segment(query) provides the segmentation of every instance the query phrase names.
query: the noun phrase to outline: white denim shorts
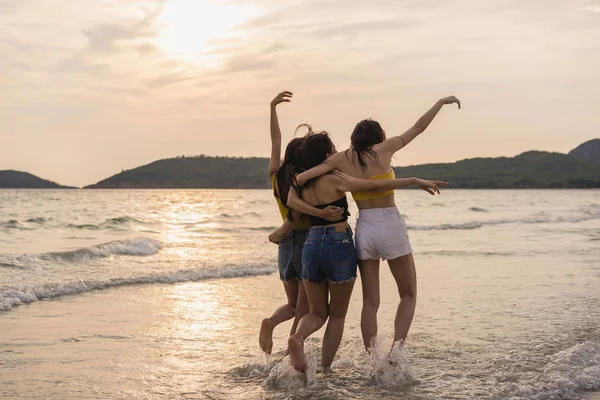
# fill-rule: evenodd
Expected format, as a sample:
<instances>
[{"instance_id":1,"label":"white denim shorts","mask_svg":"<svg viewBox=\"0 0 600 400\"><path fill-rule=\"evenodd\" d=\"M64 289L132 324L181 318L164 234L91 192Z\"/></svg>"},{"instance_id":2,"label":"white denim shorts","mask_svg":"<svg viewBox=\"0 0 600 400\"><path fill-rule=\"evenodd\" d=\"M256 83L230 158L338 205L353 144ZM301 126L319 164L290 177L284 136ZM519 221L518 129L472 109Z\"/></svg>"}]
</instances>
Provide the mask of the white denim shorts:
<instances>
[{"instance_id":1,"label":"white denim shorts","mask_svg":"<svg viewBox=\"0 0 600 400\"><path fill-rule=\"evenodd\" d=\"M355 231L355 240L358 259L363 260L391 260L411 253L412 249L410 244L406 225L404 220L396 207L391 207L387 208L383 208L359 210Z\"/></svg>"}]
</instances>

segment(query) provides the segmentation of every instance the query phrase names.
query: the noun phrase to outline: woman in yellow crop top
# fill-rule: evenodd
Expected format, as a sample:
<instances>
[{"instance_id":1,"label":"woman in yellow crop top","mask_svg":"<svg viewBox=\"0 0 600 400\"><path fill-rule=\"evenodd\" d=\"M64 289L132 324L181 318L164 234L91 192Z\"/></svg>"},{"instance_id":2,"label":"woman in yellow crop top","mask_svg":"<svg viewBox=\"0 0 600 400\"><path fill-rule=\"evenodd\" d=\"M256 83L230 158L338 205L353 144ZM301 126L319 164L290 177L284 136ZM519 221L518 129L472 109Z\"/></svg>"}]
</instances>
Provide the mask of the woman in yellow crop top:
<instances>
[{"instance_id":1,"label":"woman in yellow crop top","mask_svg":"<svg viewBox=\"0 0 600 400\"><path fill-rule=\"evenodd\" d=\"M394 326L395 330L394 345L401 343L406 339L415 312L417 291L416 271L406 226L396 207L393 192L352 192L359 209L355 232L355 237L363 294L363 305L361 317L361 328L364 344L368 351L377 333L377 313L380 301L379 278L380 259L386 260L395 279L401 300L397 310ZM460 102L454 95L441 99L417 121L415 125L402 134L388 139L380 124L373 120L363 120L357 124L351 136L351 149L332 155L323 163L297 176L298 185L301 185L310 180L336 169L351 176L375 180L393 178L394 174L391 165L393 155L408 144L426 129L444 105L456 103L460 109ZM290 199L289 206L296 208L301 201L295 197ZM438 188L420 187L431 194L438 192Z\"/></svg>"},{"instance_id":2,"label":"woman in yellow crop top","mask_svg":"<svg viewBox=\"0 0 600 400\"><path fill-rule=\"evenodd\" d=\"M290 334L295 334L297 323L308 311L308 302L301 278L302 261L301 254L306 234L310 226L307 216L291 216L288 220L288 208L285 206L289 189L289 177L293 177L296 171L297 160L304 138L295 138L287 145L283 163L281 159L281 136L276 108L278 104L291 101L292 93L286 91L279 94L272 100L270 110L271 156L269 168L269 174L274 196L283 220L293 224L285 237L278 241L278 269L286 293L287 303L277 308L270 318L263 318L259 335L259 344L262 350L268 354L272 351L272 336L274 328L282 322L295 318ZM317 215L325 219L336 220L340 218L341 212L337 207L332 207L322 210L306 205L306 208L299 207L302 211Z\"/></svg>"}]
</instances>

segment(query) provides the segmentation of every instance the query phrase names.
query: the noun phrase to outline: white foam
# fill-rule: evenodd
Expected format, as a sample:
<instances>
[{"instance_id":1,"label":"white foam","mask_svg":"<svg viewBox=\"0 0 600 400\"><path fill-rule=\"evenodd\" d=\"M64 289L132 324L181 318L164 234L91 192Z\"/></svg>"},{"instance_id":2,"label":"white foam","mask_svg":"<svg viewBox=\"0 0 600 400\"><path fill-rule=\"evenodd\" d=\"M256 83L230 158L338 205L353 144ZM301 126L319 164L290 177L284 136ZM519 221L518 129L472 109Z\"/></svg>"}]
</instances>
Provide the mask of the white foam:
<instances>
[{"instance_id":1,"label":"white foam","mask_svg":"<svg viewBox=\"0 0 600 400\"><path fill-rule=\"evenodd\" d=\"M406 355L404 348L398 341L395 345L390 353L391 344L391 340L375 338L370 351L368 367L371 371L367 371L373 380L378 386L388 388L405 388L413 385L418 382L414 372Z\"/></svg>"},{"instance_id":2,"label":"white foam","mask_svg":"<svg viewBox=\"0 0 600 400\"><path fill-rule=\"evenodd\" d=\"M129 285L159 283L171 283L197 281L209 279L227 278L245 276L266 275L273 272L273 266L232 266L219 269L208 269L186 270L152 274L127 278L119 278L102 281L93 280L51 284L45 284L40 286L13 288L0 288L0 311L7 311L16 306L34 302L40 300L104 289Z\"/></svg>"},{"instance_id":3,"label":"white foam","mask_svg":"<svg viewBox=\"0 0 600 400\"><path fill-rule=\"evenodd\" d=\"M266 354L261 350L259 350L250 361L246 363L241 367L237 367L230 371L231 375L238 378L260 378L268 375L268 374L271 369L271 355Z\"/></svg>"},{"instance_id":4,"label":"white foam","mask_svg":"<svg viewBox=\"0 0 600 400\"><path fill-rule=\"evenodd\" d=\"M316 374L317 370L317 363L315 360L314 348L304 348L308 351L305 354L307 362L307 369L304 373L296 370L290 362L289 356L287 356L272 368L268 376L262 384L278 390L283 390L296 396L303 397L312 397L313 394L323 394L322 388L317 380Z\"/></svg>"},{"instance_id":5,"label":"white foam","mask_svg":"<svg viewBox=\"0 0 600 400\"><path fill-rule=\"evenodd\" d=\"M285 390L289 392L298 392L303 390L316 384L316 365L313 359L307 355L308 367L306 373L298 372L292 365L289 359L289 356L286 357L272 368L264 384L280 390Z\"/></svg>"},{"instance_id":6,"label":"white foam","mask_svg":"<svg viewBox=\"0 0 600 400\"><path fill-rule=\"evenodd\" d=\"M600 390L600 342L594 341L585 341L550 356L547 363L539 373L534 375L524 375L525 379L511 372L499 372L495 378L501 383L501 389L494 393L492 399L537 400L579 399L581 391Z\"/></svg>"},{"instance_id":7,"label":"white foam","mask_svg":"<svg viewBox=\"0 0 600 400\"><path fill-rule=\"evenodd\" d=\"M162 249L163 245L160 241L154 239L141 237L143 238L138 238L114 241L86 248L83 248L72 251L48 253L40 256L41 259L79 260L89 258L102 258L114 255L147 256L155 254Z\"/></svg>"}]
</instances>

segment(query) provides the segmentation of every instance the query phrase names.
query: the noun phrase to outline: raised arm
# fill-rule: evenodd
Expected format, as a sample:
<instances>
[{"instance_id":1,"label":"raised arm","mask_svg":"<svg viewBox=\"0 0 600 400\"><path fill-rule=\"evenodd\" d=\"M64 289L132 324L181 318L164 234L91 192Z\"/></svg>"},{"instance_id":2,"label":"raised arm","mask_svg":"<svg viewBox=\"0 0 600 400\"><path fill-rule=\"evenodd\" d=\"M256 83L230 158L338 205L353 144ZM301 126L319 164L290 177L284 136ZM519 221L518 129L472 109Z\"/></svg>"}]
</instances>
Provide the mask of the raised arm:
<instances>
[{"instance_id":1,"label":"raised arm","mask_svg":"<svg viewBox=\"0 0 600 400\"><path fill-rule=\"evenodd\" d=\"M425 131L444 105L456 103L459 109L461 108L460 100L454 96L450 96L441 99L436 102L433 107L420 117L412 127L402 134L397 136L392 137L386 140L381 147L381 150L387 152L394 153L408 144L420 134Z\"/></svg>"},{"instance_id":2,"label":"raised arm","mask_svg":"<svg viewBox=\"0 0 600 400\"><path fill-rule=\"evenodd\" d=\"M319 217L331 221L338 221L342 216L344 211L341 207L329 206L324 209L319 209L310 205L302 200L298 195L296 191L292 186L288 193L288 197L287 206L301 213Z\"/></svg>"},{"instance_id":3,"label":"raised arm","mask_svg":"<svg viewBox=\"0 0 600 400\"><path fill-rule=\"evenodd\" d=\"M447 186L448 182L438 181L433 181L416 178L400 178L385 180L371 180L353 177L347 174L341 173L336 173L336 177L338 181L338 187L340 191L381 191L394 190L409 186L417 186L431 194L440 193L439 188L441 186Z\"/></svg>"},{"instance_id":4,"label":"raised arm","mask_svg":"<svg viewBox=\"0 0 600 400\"><path fill-rule=\"evenodd\" d=\"M271 155L269 167L269 176L270 176L278 171L280 167L281 157L281 151L282 137L280 128L276 109L277 105L283 102L291 102L292 93L288 91L285 91L278 94L270 103L270 123L271 145Z\"/></svg>"}]
</instances>

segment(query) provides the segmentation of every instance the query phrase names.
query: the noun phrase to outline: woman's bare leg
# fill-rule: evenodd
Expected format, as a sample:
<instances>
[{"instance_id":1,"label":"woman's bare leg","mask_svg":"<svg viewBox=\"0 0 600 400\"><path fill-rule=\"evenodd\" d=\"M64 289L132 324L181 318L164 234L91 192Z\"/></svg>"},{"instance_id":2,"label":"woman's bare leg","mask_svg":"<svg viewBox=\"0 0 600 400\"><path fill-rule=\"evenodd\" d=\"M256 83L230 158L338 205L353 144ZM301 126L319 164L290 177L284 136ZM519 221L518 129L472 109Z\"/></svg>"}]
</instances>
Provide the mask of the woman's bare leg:
<instances>
[{"instance_id":1,"label":"woman's bare leg","mask_svg":"<svg viewBox=\"0 0 600 400\"><path fill-rule=\"evenodd\" d=\"M330 368L341 341L343 334L345 320L355 280L340 283L329 283L330 302L329 305L329 318L323 340L321 364L323 368Z\"/></svg>"},{"instance_id":2,"label":"woman's bare leg","mask_svg":"<svg viewBox=\"0 0 600 400\"><path fill-rule=\"evenodd\" d=\"M377 334L378 330L377 323L377 314L380 303L380 291L379 272L380 260L359 260L358 262L362 286L363 300L363 304L361 316L361 328L364 345L367 351L369 351L373 339Z\"/></svg>"},{"instance_id":3,"label":"woman's bare leg","mask_svg":"<svg viewBox=\"0 0 600 400\"><path fill-rule=\"evenodd\" d=\"M308 299L309 307L309 312L300 321L296 333L289 338L288 345L290 360L296 370L305 372L307 365L304 353L303 344L305 339L324 325L328 316L328 286L326 282L316 283L304 281L304 285Z\"/></svg>"},{"instance_id":4,"label":"woman's bare leg","mask_svg":"<svg viewBox=\"0 0 600 400\"><path fill-rule=\"evenodd\" d=\"M298 280L298 295L296 305L296 310L295 315L294 322L291 329L290 335L292 335L296 332L297 326L302 317L309 313L309 309L308 300L303 280Z\"/></svg>"},{"instance_id":5,"label":"woman's bare leg","mask_svg":"<svg viewBox=\"0 0 600 400\"><path fill-rule=\"evenodd\" d=\"M271 317L263 319L259 335L259 344L262 350L267 354L271 354L273 344L272 337L274 328L281 323L294 318L296 311L296 304L298 297L299 286L296 280L285 282L283 284L287 299L287 304L280 307L273 313Z\"/></svg>"},{"instance_id":6,"label":"woman's bare leg","mask_svg":"<svg viewBox=\"0 0 600 400\"><path fill-rule=\"evenodd\" d=\"M417 286L415 265L412 253L407 255L388 261L389 266L397 285L400 298L400 303L397 310L394 326L395 328L394 343L400 340L405 340L411 325L415 313L417 294Z\"/></svg>"}]
</instances>

